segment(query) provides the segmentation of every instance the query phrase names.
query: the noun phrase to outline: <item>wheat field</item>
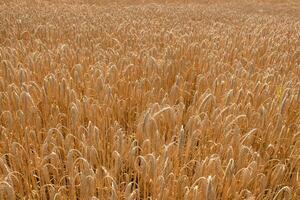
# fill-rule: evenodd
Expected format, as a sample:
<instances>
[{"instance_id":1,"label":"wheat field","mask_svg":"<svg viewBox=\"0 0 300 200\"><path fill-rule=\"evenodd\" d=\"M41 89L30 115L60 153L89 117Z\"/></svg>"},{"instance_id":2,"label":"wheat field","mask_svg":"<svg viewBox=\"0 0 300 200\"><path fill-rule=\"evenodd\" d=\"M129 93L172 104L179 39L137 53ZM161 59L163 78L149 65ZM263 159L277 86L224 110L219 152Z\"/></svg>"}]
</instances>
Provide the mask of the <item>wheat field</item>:
<instances>
[{"instance_id":1,"label":"wheat field","mask_svg":"<svg viewBox=\"0 0 300 200\"><path fill-rule=\"evenodd\" d=\"M250 1L236 0L199 0L139 1L63 0L47 1L43 0L7 1L0 0L0 200L30 199L61 200L67 199L98 200L132 200L136 199L159 200L229 200L233 199L258 200L300 200L300 2L296 0L254 0Z\"/></svg>"}]
</instances>

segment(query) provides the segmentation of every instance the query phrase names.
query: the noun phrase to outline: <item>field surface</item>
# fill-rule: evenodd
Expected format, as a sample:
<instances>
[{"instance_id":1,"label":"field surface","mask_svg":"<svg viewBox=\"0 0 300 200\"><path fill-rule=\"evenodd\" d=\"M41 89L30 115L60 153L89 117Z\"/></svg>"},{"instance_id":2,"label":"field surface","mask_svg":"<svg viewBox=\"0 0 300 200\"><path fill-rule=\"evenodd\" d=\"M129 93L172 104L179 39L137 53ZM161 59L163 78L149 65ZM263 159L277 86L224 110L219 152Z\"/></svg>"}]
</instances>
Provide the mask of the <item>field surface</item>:
<instances>
[{"instance_id":1,"label":"field surface","mask_svg":"<svg viewBox=\"0 0 300 200\"><path fill-rule=\"evenodd\" d=\"M160 200L229 200L234 199L257 200L295 200L300 199L300 1L257 0L175 1L150 2L145 1L117 2L90 0L73 1L69 0L43 1L38 0L0 1L0 200L34 199L131 200L137 199Z\"/></svg>"}]
</instances>

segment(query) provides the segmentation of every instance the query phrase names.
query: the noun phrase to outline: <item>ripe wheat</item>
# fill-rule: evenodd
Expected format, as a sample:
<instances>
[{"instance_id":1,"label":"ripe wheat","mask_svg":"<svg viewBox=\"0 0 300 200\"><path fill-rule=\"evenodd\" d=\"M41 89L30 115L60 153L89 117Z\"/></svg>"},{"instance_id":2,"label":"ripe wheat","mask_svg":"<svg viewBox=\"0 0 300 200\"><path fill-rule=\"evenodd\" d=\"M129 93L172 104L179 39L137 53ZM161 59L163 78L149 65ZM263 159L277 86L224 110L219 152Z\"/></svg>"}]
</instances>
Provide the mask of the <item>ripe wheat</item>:
<instances>
[{"instance_id":1,"label":"ripe wheat","mask_svg":"<svg viewBox=\"0 0 300 200\"><path fill-rule=\"evenodd\" d=\"M272 0L247 2L243 0L191 1L169 0L137 1L69 0L43 1L39 0L9 1L0 1L0 199L153 199L161 200L172 199L300 199L300 4L296 0L282 1Z\"/></svg>"}]
</instances>

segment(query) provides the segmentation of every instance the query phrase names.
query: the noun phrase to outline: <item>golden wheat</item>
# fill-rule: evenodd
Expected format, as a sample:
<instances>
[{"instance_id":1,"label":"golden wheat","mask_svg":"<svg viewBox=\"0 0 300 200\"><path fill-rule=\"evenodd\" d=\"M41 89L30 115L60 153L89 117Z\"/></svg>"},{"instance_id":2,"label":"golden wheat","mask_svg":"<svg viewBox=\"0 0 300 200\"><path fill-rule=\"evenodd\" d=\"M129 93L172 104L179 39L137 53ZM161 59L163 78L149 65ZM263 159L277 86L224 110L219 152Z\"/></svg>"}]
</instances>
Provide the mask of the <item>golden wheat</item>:
<instances>
[{"instance_id":1,"label":"golden wheat","mask_svg":"<svg viewBox=\"0 0 300 200\"><path fill-rule=\"evenodd\" d=\"M300 199L300 5L298 1L256 0L249 2L243 0L191 1L172 0L168 1L156 0L150 1L62 0L50 1L32 0L20 1L0 1L0 199L149 199L194 199Z\"/></svg>"}]
</instances>

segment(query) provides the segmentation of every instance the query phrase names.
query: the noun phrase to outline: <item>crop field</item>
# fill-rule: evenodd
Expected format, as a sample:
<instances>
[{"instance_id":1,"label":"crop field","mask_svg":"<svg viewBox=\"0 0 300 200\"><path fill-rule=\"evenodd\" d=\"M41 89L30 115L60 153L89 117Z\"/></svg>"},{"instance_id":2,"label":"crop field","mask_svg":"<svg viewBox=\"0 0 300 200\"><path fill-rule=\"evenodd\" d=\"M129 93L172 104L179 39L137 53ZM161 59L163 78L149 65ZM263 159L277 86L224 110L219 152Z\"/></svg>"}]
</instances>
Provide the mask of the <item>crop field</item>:
<instances>
[{"instance_id":1,"label":"crop field","mask_svg":"<svg viewBox=\"0 0 300 200\"><path fill-rule=\"evenodd\" d=\"M300 0L294 0L194 0L144 1L66 0L0 0L0 200L66 200L141 200L292 200L300 200Z\"/></svg>"}]
</instances>

